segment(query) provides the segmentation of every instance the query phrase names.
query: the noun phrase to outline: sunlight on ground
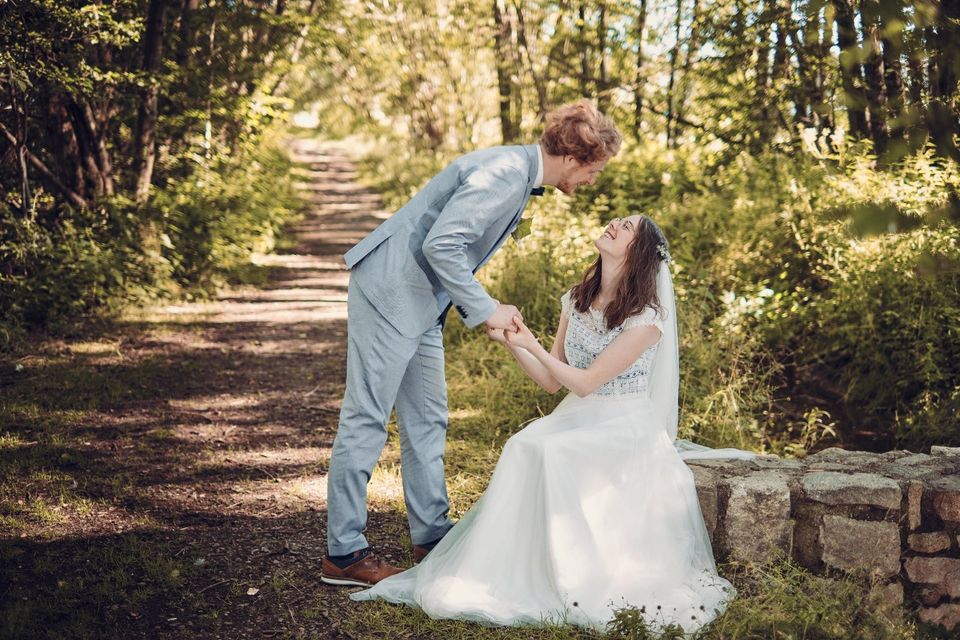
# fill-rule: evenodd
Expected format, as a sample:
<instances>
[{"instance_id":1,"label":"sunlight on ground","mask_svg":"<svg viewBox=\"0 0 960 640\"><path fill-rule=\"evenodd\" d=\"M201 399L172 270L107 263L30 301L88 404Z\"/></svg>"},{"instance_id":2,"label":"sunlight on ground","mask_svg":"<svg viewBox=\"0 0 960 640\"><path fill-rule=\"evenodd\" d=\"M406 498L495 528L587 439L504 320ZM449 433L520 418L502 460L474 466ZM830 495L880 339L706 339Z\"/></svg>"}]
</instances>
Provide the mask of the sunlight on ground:
<instances>
[{"instance_id":1,"label":"sunlight on ground","mask_svg":"<svg viewBox=\"0 0 960 640\"><path fill-rule=\"evenodd\" d=\"M346 306L341 302L294 302L217 302L187 305L169 305L159 309L160 313L171 316L160 321L179 323L193 323L199 321L216 324L231 324L239 322L274 324L292 324L346 319Z\"/></svg>"},{"instance_id":2,"label":"sunlight on ground","mask_svg":"<svg viewBox=\"0 0 960 640\"><path fill-rule=\"evenodd\" d=\"M69 351L74 354L122 356L120 349L121 340L105 342L82 342L72 343L68 345Z\"/></svg>"},{"instance_id":3,"label":"sunlight on ground","mask_svg":"<svg viewBox=\"0 0 960 640\"><path fill-rule=\"evenodd\" d=\"M151 330L148 336L150 342L160 345L167 345L175 347L179 350L202 350L207 349L220 350L224 346L222 342L216 342L206 339L203 335L196 332L186 332L178 330L171 331L157 330ZM132 321L165 322L165 319L147 320L142 317L131 316L127 318Z\"/></svg>"},{"instance_id":4,"label":"sunlight on ground","mask_svg":"<svg viewBox=\"0 0 960 640\"><path fill-rule=\"evenodd\" d=\"M449 411L449 419L453 420L466 419L481 415L482 413L479 409L467 408L462 408Z\"/></svg>"},{"instance_id":5,"label":"sunlight on ground","mask_svg":"<svg viewBox=\"0 0 960 640\"><path fill-rule=\"evenodd\" d=\"M343 271L345 265L340 261L335 261L312 255L284 254L254 254L249 261L256 266L280 267L288 269L311 269Z\"/></svg>"},{"instance_id":6,"label":"sunlight on ground","mask_svg":"<svg viewBox=\"0 0 960 640\"><path fill-rule=\"evenodd\" d=\"M197 396L185 399L168 399L167 404L173 408L185 410L204 411L211 410L212 407L217 409L250 407L258 405L263 400L251 394L238 395L214 394L215 395Z\"/></svg>"},{"instance_id":7,"label":"sunlight on ground","mask_svg":"<svg viewBox=\"0 0 960 640\"><path fill-rule=\"evenodd\" d=\"M370 502L379 504L395 510L404 510L404 506L402 480L399 466L378 464L375 468L368 486L368 498Z\"/></svg>"},{"instance_id":8,"label":"sunlight on ground","mask_svg":"<svg viewBox=\"0 0 960 640\"><path fill-rule=\"evenodd\" d=\"M299 479L292 482L286 490L289 495L302 499L312 505L319 507L325 507L327 495L327 477L325 475L313 477L308 479Z\"/></svg>"},{"instance_id":9,"label":"sunlight on ground","mask_svg":"<svg viewBox=\"0 0 960 640\"><path fill-rule=\"evenodd\" d=\"M255 450L231 451L217 451L208 453L208 462L211 467L248 466L318 465L325 464L330 458L330 447L288 447L280 449L276 448Z\"/></svg>"}]
</instances>

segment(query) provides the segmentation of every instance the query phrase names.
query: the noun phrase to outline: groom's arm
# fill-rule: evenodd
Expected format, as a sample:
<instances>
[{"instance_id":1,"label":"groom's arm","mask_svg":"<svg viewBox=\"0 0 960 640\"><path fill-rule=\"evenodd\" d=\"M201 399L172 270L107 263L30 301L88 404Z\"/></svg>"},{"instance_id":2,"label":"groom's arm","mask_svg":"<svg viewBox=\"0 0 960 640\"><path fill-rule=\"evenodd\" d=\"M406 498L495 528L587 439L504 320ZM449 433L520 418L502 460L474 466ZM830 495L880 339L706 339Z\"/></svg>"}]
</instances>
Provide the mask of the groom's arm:
<instances>
[{"instance_id":1,"label":"groom's arm","mask_svg":"<svg viewBox=\"0 0 960 640\"><path fill-rule=\"evenodd\" d=\"M470 174L446 204L423 242L422 252L469 328L474 327L490 318L498 308L498 304L476 279L467 258L467 247L484 235L488 229L507 225L522 204L527 183L525 177L513 168L501 168L494 171L480 169Z\"/></svg>"}]
</instances>

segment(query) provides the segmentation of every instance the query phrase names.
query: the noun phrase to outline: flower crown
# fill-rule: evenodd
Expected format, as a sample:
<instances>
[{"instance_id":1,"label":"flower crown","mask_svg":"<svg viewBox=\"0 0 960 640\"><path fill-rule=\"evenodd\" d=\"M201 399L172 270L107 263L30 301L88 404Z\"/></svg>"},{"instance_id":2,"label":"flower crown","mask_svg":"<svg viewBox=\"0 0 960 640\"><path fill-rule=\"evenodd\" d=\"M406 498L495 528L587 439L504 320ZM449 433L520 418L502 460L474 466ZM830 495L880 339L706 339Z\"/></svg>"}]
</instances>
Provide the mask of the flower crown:
<instances>
[{"instance_id":1,"label":"flower crown","mask_svg":"<svg viewBox=\"0 0 960 640\"><path fill-rule=\"evenodd\" d=\"M668 263L672 262L672 258L669 252L665 243L661 242L656 247L657 252L662 260Z\"/></svg>"}]
</instances>

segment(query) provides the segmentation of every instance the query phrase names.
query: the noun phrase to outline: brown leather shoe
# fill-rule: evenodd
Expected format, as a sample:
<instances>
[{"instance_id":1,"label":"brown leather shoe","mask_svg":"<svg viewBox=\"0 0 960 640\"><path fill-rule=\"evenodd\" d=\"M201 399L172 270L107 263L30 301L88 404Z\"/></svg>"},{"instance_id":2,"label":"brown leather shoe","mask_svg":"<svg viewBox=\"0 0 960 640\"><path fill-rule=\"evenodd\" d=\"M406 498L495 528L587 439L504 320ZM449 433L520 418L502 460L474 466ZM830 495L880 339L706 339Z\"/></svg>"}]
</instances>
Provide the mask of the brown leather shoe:
<instances>
[{"instance_id":1,"label":"brown leather shoe","mask_svg":"<svg viewBox=\"0 0 960 640\"><path fill-rule=\"evenodd\" d=\"M419 564L430 552L433 549L418 545L413 545L413 556L414 564Z\"/></svg>"},{"instance_id":2,"label":"brown leather shoe","mask_svg":"<svg viewBox=\"0 0 960 640\"><path fill-rule=\"evenodd\" d=\"M437 546L444 536L442 536L431 542L426 543L423 545L413 545L413 556L414 564L418 564Z\"/></svg>"},{"instance_id":3,"label":"brown leather shoe","mask_svg":"<svg viewBox=\"0 0 960 640\"><path fill-rule=\"evenodd\" d=\"M333 564L327 557L323 558L321 569L321 581L327 584L336 585L345 585L369 587L390 576L400 573L404 570L391 566L382 559L378 557L371 551L365 557L342 569Z\"/></svg>"}]
</instances>

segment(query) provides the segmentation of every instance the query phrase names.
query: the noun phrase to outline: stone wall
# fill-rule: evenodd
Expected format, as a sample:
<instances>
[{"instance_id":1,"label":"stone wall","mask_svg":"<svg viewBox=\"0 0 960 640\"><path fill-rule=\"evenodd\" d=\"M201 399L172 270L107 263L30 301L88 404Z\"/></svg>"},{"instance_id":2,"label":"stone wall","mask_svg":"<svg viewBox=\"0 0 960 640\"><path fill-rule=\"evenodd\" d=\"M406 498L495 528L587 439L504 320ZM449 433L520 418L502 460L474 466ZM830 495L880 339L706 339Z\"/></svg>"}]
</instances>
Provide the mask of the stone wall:
<instances>
[{"instance_id":1,"label":"stone wall","mask_svg":"<svg viewBox=\"0 0 960 640\"><path fill-rule=\"evenodd\" d=\"M929 455L897 450L879 454L831 448L797 461L764 456L753 460L692 460L688 463L695 477L702 511L718 558L767 561L789 556L813 570L837 569L873 579L878 585L874 591L886 606L916 606L921 620L960 632L960 448L933 447Z\"/></svg>"}]
</instances>

